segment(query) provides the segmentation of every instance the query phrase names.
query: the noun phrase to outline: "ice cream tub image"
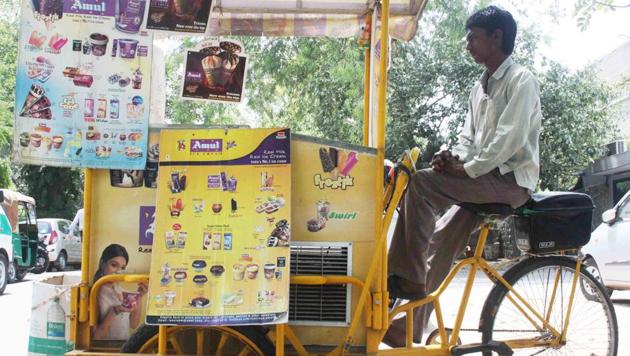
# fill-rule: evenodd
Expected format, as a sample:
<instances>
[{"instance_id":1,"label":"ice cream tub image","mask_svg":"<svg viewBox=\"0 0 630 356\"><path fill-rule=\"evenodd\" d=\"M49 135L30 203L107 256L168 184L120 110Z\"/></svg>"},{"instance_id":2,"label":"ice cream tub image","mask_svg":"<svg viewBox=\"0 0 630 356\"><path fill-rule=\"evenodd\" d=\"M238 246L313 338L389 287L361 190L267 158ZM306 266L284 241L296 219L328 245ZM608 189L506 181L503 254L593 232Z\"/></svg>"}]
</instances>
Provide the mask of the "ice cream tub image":
<instances>
[{"instance_id":1,"label":"ice cream tub image","mask_svg":"<svg viewBox=\"0 0 630 356\"><path fill-rule=\"evenodd\" d=\"M128 33L135 33L139 32L143 20L146 4L146 0L116 0L115 26L117 30Z\"/></svg>"},{"instance_id":2,"label":"ice cream tub image","mask_svg":"<svg viewBox=\"0 0 630 356\"><path fill-rule=\"evenodd\" d=\"M179 272L175 272L174 275L173 275L177 283L178 282L183 282L187 277L187 273L183 271L177 271Z\"/></svg>"},{"instance_id":3,"label":"ice cream tub image","mask_svg":"<svg viewBox=\"0 0 630 356\"><path fill-rule=\"evenodd\" d=\"M264 277L269 280L274 278L275 274L276 265L273 263L266 263L264 266Z\"/></svg>"},{"instance_id":4,"label":"ice cream tub image","mask_svg":"<svg viewBox=\"0 0 630 356\"><path fill-rule=\"evenodd\" d=\"M42 138L40 134L36 133L32 133L30 136L30 142L33 147L37 148L41 146L41 144Z\"/></svg>"},{"instance_id":5,"label":"ice cream tub image","mask_svg":"<svg viewBox=\"0 0 630 356\"><path fill-rule=\"evenodd\" d=\"M19 137L19 141L21 146L24 147L28 147L29 143L30 145L31 134L30 134L27 132L22 132Z\"/></svg>"},{"instance_id":6,"label":"ice cream tub image","mask_svg":"<svg viewBox=\"0 0 630 356\"><path fill-rule=\"evenodd\" d=\"M245 267L243 264L234 264L233 267L233 279L237 281L243 280L244 279Z\"/></svg>"},{"instance_id":7,"label":"ice cream tub image","mask_svg":"<svg viewBox=\"0 0 630 356\"><path fill-rule=\"evenodd\" d=\"M63 144L63 140L64 140L62 136L53 136L52 139L53 144L53 148L57 149L61 148L62 144Z\"/></svg>"},{"instance_id":8,"label":"ice cream tub image","mask_svg":"<svg viewBox=\"0 0 630 356\"><path fill-rule=\"evenodd\" d=\"M216 277L218 277L222 275L225 269L224 268L222 265L213 265L210 269L211 274Z\"/></svg>"},{"instance_id":9,"label":"ice cream tub image","mask_svg":"<svg viewBox=\"0 0 630 356\"><path fill-rule=\"evenodd\" d=\"M208 298L202 297L195 297L197 298L193 298L190 303L191 306L197 308L205 308L209 306L210 305L210 301Z\"/></svg>"},{"instance_id":10,"label":"ice cream tub image","mask_svg":"<svg viewBox=\"0 0 630 356\"><path fill-rule=\"evenodd\" d=\"M175 246L175 235L173 231L166 231L165 234L166 243L166 247L167 249L174 248Z\"/></svg>"},{"instance_id":11,"label":"ice cream tub image","mask_svg":"<svg viewBox=\"0 0 630 356\"><path fill-rule=\"evenodd\" d=\"M178 234L177 243L177 248L184 248L187 236L187 232L180 231Z\"/></svg>"},{"instance_id":12,"label":"ice cream tub image","mask_svg":"<svg viewBox=\"0 0 630 356\"><path fill-rule=\"evenodd\" d=\"M95 56L101 56L105 55L109 38L108 36L100 33L92 33L90 36L90 43L92 50L92 54Z\"/></svg>"},{"instance_id":13,"label":"ice cream tub image","mask_svg":"<svg viewBox=\"0 0 630 356\"><path fill-rule=\"evenodd\" d=\"M248 264L246 268L247 276L248 279L256 279L259 270L259 266L256 264Z\"/></svg>"},{"instance_id":14,"label":"ice cream tub image","mask_svg":"<svg viewBox=\"0 0 630 356\"><path fill-rule=\"evenodd\" d=\"M207 265L205 261L201 260L196 260L192 262L192 266L195 271L198 272L202 272L203 270Z\"/></svg>"},{"instance_id":15,"label":"ice cream tub image","mask_svg":"<svg viewBox=\"0 0 630 356\"><path fill-rule=\"evenodd\" d=\"M131 59L135 58L138 44L138 41L134 39L119 39L118 42L119 50L119 54L121 58L126 58Z\"/></svg>"},{"instance_id":16,"label":"ice cream tub image","mask_svg":"<svg viewBox=\"0 0 630 356\"><path fill-rule=\"evenodd\" d=\"M131 292L123 291L123 297L122 306L126 308L131 309L135 307L137 305L140 298L140 293L138 292Z\"/></svg>"},{"instance_id":17,"label":"ice cream tub image","mask_svg":"<svg viewBox=\"0 0 630 356\"><path fill-rule=\"evenodd\" d=\"M203 286L208 280L208 278L204 275L195 275L193 278L193 282L194 282L196 286Z\"/></svg>"}]
</instances>

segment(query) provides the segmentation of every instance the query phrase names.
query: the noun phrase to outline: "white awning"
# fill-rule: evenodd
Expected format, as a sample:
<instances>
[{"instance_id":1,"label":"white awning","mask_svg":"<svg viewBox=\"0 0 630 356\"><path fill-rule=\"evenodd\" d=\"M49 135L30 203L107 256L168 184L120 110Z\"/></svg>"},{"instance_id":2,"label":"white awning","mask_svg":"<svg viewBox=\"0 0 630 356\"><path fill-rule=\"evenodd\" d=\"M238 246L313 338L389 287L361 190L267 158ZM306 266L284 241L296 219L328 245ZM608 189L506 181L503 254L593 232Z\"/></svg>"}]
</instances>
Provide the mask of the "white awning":
<instances>
[{"instance_id":1,"label":"white awning","mask_svg":"<svg viewBox=\"0 0 630 356\"><path fill-rule=\"evenodd\" d=\"M374 6L374 0L348 0L340 1L326 0L322 1L296 0L215 0L208 33L212 35L292 36L315 37L358 37L365 22L365 17ZM392 37L407 41L413 38L417 29L417 23L426 4L427 0L390 0L390 32Z\"/></svg>"}]
</instances>

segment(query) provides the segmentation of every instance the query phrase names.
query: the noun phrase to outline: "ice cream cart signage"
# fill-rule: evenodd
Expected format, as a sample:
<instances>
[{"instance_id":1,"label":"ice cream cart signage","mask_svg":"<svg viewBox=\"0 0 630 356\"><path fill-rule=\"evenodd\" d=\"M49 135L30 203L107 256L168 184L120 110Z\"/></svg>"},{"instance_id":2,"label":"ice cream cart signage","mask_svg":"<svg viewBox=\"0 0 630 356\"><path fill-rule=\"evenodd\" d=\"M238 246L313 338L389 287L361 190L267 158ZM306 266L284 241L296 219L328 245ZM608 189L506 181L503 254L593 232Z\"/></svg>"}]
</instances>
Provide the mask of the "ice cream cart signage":
<instances>
[{"instance_id":1,"label":"ice cream cart signage","mask_svg":"<svg viewBox=\"0 0 630 356\"><path fill-rule=\"evenodd\" d=\"M22 16L20 29L19 56L17 66L14 153L16 160L21 163L102 168L143 169L146 161L148 128L152 41L152 37L145 31L140 31L145 0L25 0L21 2Z\"/></svg>"},{"instance_id":2,"label":"ice cream cart signage","mask_svg":"<svg viewBox=\"0 0 630 356\"><path fill-rule=\"evenodd\" d=\"M286 322L288 317L289 267L289 253L291 210L290 135L288 129L217 129L213 130L163 130L160 139L160 173L158 181L150 275L149 297L146 322L150 324L219 325L261 324Z\"/></svg>"}]
</instances>

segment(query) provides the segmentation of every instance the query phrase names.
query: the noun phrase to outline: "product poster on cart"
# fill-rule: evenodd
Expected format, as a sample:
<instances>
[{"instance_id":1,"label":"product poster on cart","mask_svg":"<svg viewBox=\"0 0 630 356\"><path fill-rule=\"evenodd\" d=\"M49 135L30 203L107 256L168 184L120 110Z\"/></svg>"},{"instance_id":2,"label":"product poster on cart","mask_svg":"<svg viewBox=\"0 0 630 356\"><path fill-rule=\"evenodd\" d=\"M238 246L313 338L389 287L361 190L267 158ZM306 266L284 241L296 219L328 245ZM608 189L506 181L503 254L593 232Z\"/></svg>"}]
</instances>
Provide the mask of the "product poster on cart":
<instances>
[{"instance_id":1,"label":"product poster on cart","mask_svg":"<svg viewBox=\"0 0 630 356\"><path fill-rule=\"evenodd\" d=\"M148 32L142 30L146 0L23 0L21 4L21 19L16 90L14 150L15 160L22 163L80 167L121 169L144 169L147 156L147 145L150 95L152 38Z\"/></svg>"},{"instance_id":2,"label":"product poster on cart","mask_svg":"<svg viewBox=\"0 0 630 356\"><path fill-rule=\"evenodd\" d=\"M235 325L283 323L288 321L291 213L290 129L210 129L206 130L162 130L160 140L160 153L155 218L146 324L211 325Z\"/></svg>"}]
</instances>

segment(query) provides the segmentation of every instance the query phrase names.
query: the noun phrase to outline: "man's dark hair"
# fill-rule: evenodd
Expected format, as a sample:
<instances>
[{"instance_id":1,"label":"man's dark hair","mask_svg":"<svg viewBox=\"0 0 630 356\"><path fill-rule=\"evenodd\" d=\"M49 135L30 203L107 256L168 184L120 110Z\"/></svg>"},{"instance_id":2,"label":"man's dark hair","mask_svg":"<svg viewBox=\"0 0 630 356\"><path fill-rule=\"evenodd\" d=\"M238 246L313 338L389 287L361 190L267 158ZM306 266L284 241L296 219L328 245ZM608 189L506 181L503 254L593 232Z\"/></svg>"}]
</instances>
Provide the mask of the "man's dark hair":
<instances>
[{"instance_id":1,"label":"man's dark hair","mask_svg":"<svg viewBox=\"0 0 630 356\"><path fill-rule=\"evenodd\" d=\"M503 32L501 49L504 54L508 55L512 54L517 30L517 26L515 21L510 12L501 9L495 6L489 6L476 12L469 17L466 22L466 30L470 30L472 27L476 27L485 29L487 34L491 35L495 30L499 29Z\"/></svg>"}]
</instances>

